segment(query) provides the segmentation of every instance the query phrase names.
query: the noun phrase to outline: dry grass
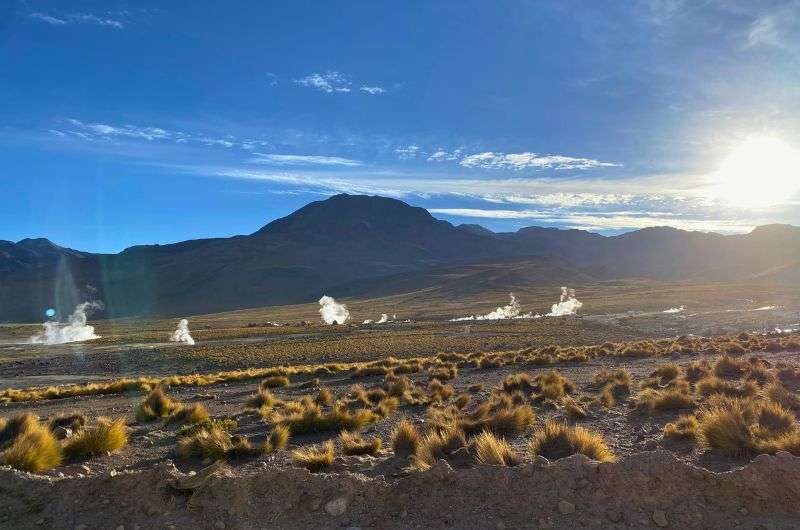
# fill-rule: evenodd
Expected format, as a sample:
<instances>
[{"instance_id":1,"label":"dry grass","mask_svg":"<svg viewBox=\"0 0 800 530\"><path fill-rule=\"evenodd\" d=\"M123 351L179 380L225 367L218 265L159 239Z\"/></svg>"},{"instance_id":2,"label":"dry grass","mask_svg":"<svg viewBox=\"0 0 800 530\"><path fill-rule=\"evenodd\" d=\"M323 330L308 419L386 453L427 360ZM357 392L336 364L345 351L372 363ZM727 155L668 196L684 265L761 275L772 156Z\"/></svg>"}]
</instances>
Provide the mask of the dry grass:
<instances>
[{"instance_id":1,"label":"dry grass","mask_svg":"<svg viewBox=\"0 0 800 530\"><path fill-rule=\"evenodd\" d=\"M272 376L261 381L260 386L261 389L267 389L272 388L285 387L289 385L290 381L288 377L284 376Z\"/></svg>"},{"instance_id":2,"label":"dry grass","mask_svg":"<svg viewBox=\"0 0 800 530\"><path fill-rule=\"evenodd\" d=\"M202 429L191 435L181 438L178 442L177 452L180 457L186 459L198 458L214 460L222 460L227 458L228 454L233 448L232 438L228 432L215 426L208 429Z\"/></svg>"},{"instance_id":3,"label":"dry grass","mask_svg":"<svg viewBox=\"0 0 800 530\"><path fill-rule=\"evenodd\" d=\"M699 395L707 397L716 394L720 394L731 397L747 397L755 395L758 391L756 384L751 381L747 381L741 384L721 379L715 376L709 376L696 383L696 390Z\"/></svg>"},{"instance_id":4,"label":"dry grass","mask_svg":"<svg viewBox=\"0 0 800 530\"><path fill-rule=\"evenodd\" d=\"M0 420L0 448L8 444L23 434L36 429L40 426L37 418L32 412L26 412L13 417L8 420Z\"/></svg>"},{"instance_id":5,"label":"dry grass","mask_svg":"<svg viewBox=\"0 0 800 530\"><path fill-rule=\"evenodd\" d=\"M617 401L624 398L630 394L633 383L633 379L630 372L626 369L622 369L611 372L604 368L595 374L593 380L593 386L600 389L600 394L598 400L605 407L610 408L616 405Z\"/></svg>"},{"instance_id":6,"label":"dry grass","mask_svg":"<svg viewBox=\"0 0 800 530\"><path fill-rule=\"evenodd\" d=\"M167 417L182 408L180 403L173 400L165 394L164 390L159 386L152 390L136 410L135 415L138 422L147 422Z\"/></svg>"},{"instance_id":7,"label":"dry grass","mask_svg":"<svg viewBox=\"0 0 800 530\"><path fill-rule=\"evenodd\" d=\"M478 463L486 465L511 466L519 464L521 460L519 456L505 439L497 437L489 431L484 431L472 439L473 446L475 455L475 459Z\"/></svg>"},{"instance_id":8,"label":"dry grass","mask_svg":"<svg viewBox=\"0 0 800 530\"><path fill-rule=\"evenodd\" d=\"M641 411L652 413L656 411L668 411L689 408L694 406L694 400L689 391L688 385L657 390L652 388L646 388L638 393L636 397L636 408Z\"/></svg>"},{"instance_id":9,"label":"dry grass","mask_svg":"<svg viewBox=\"0 0 800 530\"><path fill-rule=\"evenodd\" d=\"M416 453L420 444L420 434L413 424L406 420L402 420L393 429L390 437L393 450L395 455L402 458L406 458Z\"/></svg>"},{"instance_id":10,"label":"dry grass","mask_svg":"<svg viewBox=\"0 0 800 530\"><path fill-rule=\"evenodd\" d=\"M297 466L304 467L312 472L316 472L328 467L333 463L335 454L333 441L328 440L320 447L312 446L299 449L292 452L292 461Z\"/></svg>"},{"instance_id":11,"label":"dry grass","mask_svg":"<svg viewBox=\"0 0 800 530\"><path fill-rule=\"evenodd\" d=\"M181 425L198 423L210 419L209 413L203 405L197 403L189 406L182 406L169 415L165 421L165 423L169 425L176 424Z\"/></svg>"},{"instance_id":12,"label":"dry grass","mask_svg":"<svg viewBox=\"0 0 800 530\"><path fill-rule=\"evenodd\" d=\"M464 432L453 426L446 428L432 431L426 434L421 441L414 456L414 466L419 469L426 469L440 459L446 459L451 456L457 451L467 447L467 441Z\"/></svg>"},{"instance_id":13,"label":"dry grass","mask_svg":"<svg viewBox=\"0 0 800 530\"><path fill-rule=\"evenodd\" d=\"M235 430L238 426L238 422L230 418L218 419L210 418L196 423L183 426L178 432L179 436L191 436L202 430L210 430L215 428L227 431Z\"/></svg>"},{"instance_id":14,"label":"dry grass","mask_svg":"<svg viewBox=\"0 0 800 530\"><path fill-rule=\"evenodd\" d=\"M521 391L531 393L534 389L534 382L528 374L522 373L507 375L502 384L503 390L507 393L512 393L516 391Z\"/></svg>"},{"instance_id":15,"label":"dry grass","mask_svg":"<svg viewBox=\"0 0 800 530\"><path fill-rule=\"evenodd\" d=\"M245 402L245 407L252 409L259 409L272 407L278 401L270 391L266 389L260 388L256 394L248 398Z\"/></svg>"},{"instance_id":16,"label":"dry grass","mask_svg":"<svg viewBox=\"0 0 800 530\"><path fill-rule=\"evenodd\" d=\"M723 378L738 378L743 375L747 367L746 361L736 358L731 357L727 354L720 357L713 365L712 370L714 375Z\"/></svg>"},{"instance_id":17,"label":"dry grass","mask_svg":"<svg viewBox=\"0 0 800 530\"><path fill-rule=\"evenodd\" d=\"M262 449L262 452L267 453L271 453L283 449L287 446L290 436L290 430L284 426L279 425L274 427L268 436Z\"/></svg>"},{"instance_id":18,"label":"dry grass","mask_svg":"<svg viewBox=\"0 0 800 530\"><path fill-rule=\"evenodd\" d=\"M66 440L63 449L66 456L71 459L88 458L118 451L127 445L128 439L124 418L113 420L106 418L98 418L95 425L82 430L72 437Z\"/></svg>"},{"instance_id":19,"label":"dry grass","mask_svg":"<svg viewBox=\"0 0 800 530\"><path fill-rule=\"evenodd\" d=\"M19 430L5 450L0 455L0 463L21 470L35 473L51 469L59 465L62 460L62 451L58 441L50 430L40 424L34 419L33 423L24 423L24 429Z\"/></svg>"},{"instance_id":20,"label":"dry grass","mask_svg":"<svg viewBox=\"0 0 800 530\"><path fill-rule=\"evenodd\" d=\"M365 409L359 409L353 412L349 411L343 402L336 402L331 409L326 412L317 404L309 400L301 403L297 411L286 414L278 413L273 418L275 423L288 427L293 434L300 434L358 429L378 420L380 416L371 410Z\"/></svg>"},{"instance_id":21,"label":"dry grass","mask_svg":"<svg viewBox=\"0 0 800 530\"><path fill-rule=\"evenodd\" d=\"M552 400L556 400L565 396L573 392L575 387L573 383L556 370L553 370L547 373L539 375L535 378L535 389L544 398Z\"/></svg>"},{"instance_id":22,"label":"dry grass","mask_svg":"<svg viewBox=\"0 0 800 530\"><path fill-rule=\"evenodd\" d=\"M594 460L605 462L615 461L616 457L599 434L582 427L573 427L554 421L546 421L542 428L536 431L530 443L530 449L534 455L540 455L552 460L564 458L573 454L582 454Z\"/></svg>"},{"instance_id":23,"label":"dry grass","mask_svg":"<svg viewBox=\"0 0 800 530\"><path fill-rule=\"evenodd\" d=\"M679 439L696 439L699 424L697 418L693 415L680 415L676 421L668 423L664 426L664 436L668 438Z\"/></svg>"},{"instance_id":24,"label":"dry grass","mask_svg":"<svg viewBox=\"0 0 800 530\"><path fill-rule=\"evenodd\" d=\"M84 414L77 412L75 413L58 415L49 421L49 427L51 431L61 428L68 428L73 432L77 432L85 426L86 422L86 418Z\"/></svg>"},{"instance_id":25,"label":"dry grass","mask_svg":"<svg viewBox=\"0 0 800 530\"><path fill-rule=\"evenodd\" d=\"M348 431L342 431L338 437L342 447L342 452L346 455L376 455L380 450L382 446L382 441L378 436L370 440L363 439L359 434Z\"/></svg>"}]
</instances>

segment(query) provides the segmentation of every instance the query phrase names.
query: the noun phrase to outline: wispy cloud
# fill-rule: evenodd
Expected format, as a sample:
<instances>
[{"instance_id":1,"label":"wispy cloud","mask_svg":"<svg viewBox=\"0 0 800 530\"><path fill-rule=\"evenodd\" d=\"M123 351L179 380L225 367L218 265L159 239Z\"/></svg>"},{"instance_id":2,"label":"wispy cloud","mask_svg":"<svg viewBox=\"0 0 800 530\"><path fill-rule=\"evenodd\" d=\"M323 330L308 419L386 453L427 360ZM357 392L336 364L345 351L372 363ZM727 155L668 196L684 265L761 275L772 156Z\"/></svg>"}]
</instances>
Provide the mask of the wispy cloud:
<instances>
[{"instance_id":1,"label":"wispy cloud","mask_svg":"<svg viewBox=\"0 0 800 530\"><path fill-rule=\"evenodd\" d=\"M515 153L507 153L483 152L473 154L462 158L459 163L464 167L479 168L505 168L517 170L532 168L539 169L577 169L582 170L601 167L613 167L621 165L589 158L582 158L560 155L540 155L531 152Z\"/></svg>"},{"instance_id":2,"label":"wispy cloud","mask_svg":"<svg viewBox=\"0 0 800 530\"><path fill-rule=\"evenodd\" d=\"M363 164L359 161L341 157L309 155L271 154L253 153L257 156L250 160L252 163L278 165L283 166L317 165L328 166L359 166Z\"/></svg>"},{"instance_id":3,"label":"wispy cloud","mask_svg":"<svg viewBox=\"0 0 800 530\"><path fill-rule=\"evenodd\" d=\"M360 90L372 95L381 95L387 92L385 88L378 86L369 86L361 85Z\"/></svg>"},{"instance_id":4,"label":"wispy cloud","mask_svg":"<svg viewBox=\"0 0 800 530\"><path fill-rule=\"evenodd\" d=\"M394 153L401 159L413 159L417 157L420 153L420 147L412 144L413 145L401 146L394 149Z\"/></svg>"},{"instance_id":5,"label":"wispy cloud","mask_svg":"<svg viewBox=\"0 0 800 530\"><path fill-rule=\"evenodd\" d=\"M113 18L103 15L99 16L94 14L86 13L76 13L54 14L38 12L29 14L29 18L55 26L62 26L78 24L86 24L110 27L120 29L124 27L124 22L119 18Z\"/></svg>"},{"instance_id":6,"label":"wispy cloud","mask_svg":"<svg viewBox=\"0 0 800 530\"><path fill-rule=\"evenodd\" d=\"M447 151L441 148L440 148L431 153L427 156L426 160L430 162L439 162L452 161L459 160L462 156L462 149L457 149L453 151Z\"/></svg>"},{"instance_id":7,"label":"wispy cloud","mask_svg":"<svg viewBox=\"0 0 800 530\"><path fill-rule=\"evenodd\" d=\"M324 73L313 73L302 78L294 80L296 84L307 87L312 88L328 93L347 93L351 92L351 87L352 83L348 80L340 73L336 71L329 71Z\"/></svg>"}]
</instances>

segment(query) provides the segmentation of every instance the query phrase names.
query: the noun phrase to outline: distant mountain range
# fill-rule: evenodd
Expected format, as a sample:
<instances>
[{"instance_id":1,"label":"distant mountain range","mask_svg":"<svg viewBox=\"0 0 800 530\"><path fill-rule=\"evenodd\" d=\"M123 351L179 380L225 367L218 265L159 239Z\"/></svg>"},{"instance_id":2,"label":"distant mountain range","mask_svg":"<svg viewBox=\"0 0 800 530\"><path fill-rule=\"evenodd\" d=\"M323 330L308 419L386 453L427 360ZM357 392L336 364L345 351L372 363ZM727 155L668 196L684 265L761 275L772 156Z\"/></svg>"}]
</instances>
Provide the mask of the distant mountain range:
<instances>
[{"instance_id":1,"label":"distant mountain range","mask_svg":"<svg viewBox=\"0 0 800 530\"><path fill-rule=\"evenodd\" d=\"M495 233L479 225L454 225L434 218L425 210L388 197L341 195L311 203L249 235L188 241L174 244L131 247L118 254L95 254L64 248L44 239L26 239L18 242L0 241L0 321L39 321L47 308L54 307L62 316L83 300L102 300L106 305L105 316L192 314L314 301L324 294L336 296L368 296L406 292L478 270L477 265L503 264L510 281L537 284L592 281L637 277L665 280L797 282L800 278L800 228L787 225L762 225L748 234L727 236L665 228L649 228L611 237L578 230L531 227L512 233Z\"/></svg>"}]
</instances>

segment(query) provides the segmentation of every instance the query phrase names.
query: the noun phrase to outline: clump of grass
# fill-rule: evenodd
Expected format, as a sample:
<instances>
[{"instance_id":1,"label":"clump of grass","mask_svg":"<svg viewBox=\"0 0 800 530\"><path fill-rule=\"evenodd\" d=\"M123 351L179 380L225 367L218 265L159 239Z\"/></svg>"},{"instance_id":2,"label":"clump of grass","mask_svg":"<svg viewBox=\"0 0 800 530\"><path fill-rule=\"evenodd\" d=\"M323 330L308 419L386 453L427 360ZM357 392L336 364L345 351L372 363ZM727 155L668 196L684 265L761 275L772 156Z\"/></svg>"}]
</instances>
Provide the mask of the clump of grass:
<instances>
[{"instance_id":1,"label":"clump of grass","mask_svg":"<svg viewBox=\"0 0 800 530\"><path fill-rule=\"evenodd\" d=\"M697 418L693 415L680 415L676 421L668 423L664 426L664 436L669 438L682 439L696 439L699 424Z\"/></svg>"},{"instance_id":2,"label":"clump of grass","mask_svg":"<svg viewBox=\"0 0 800 530\"><path fill-rule=\"evenodd\" d=\"M472 439L475 455L475 459L478 463L486 465L511 466L519 464L521 460L519 456L505 439L497 437L489 431L484 431L480 434Z\"/></svg>"},{"instance_id":3,"label":"clump of grass","mask_svg":"<svg viewBox=\"0 0 800 530\"><path fill-rule=\"evenodd\" d=\"M660 390L656 390L652 388L646 388L638 393L636 400L636 408L641 411L647 412L675 410L692 407L694 404L694 400L690 394L687 387L674 387Z\"/></svg>"},{"instance_id":4,"label":"clump of grass","mask_svg":"<svg viewBox=\"0 0 800 530\"><path fill-rule=\"evenodd\" d=\"M776 382L769 385L764 388L764 395L769 399L781 405L786 408L797 411L800 410L800 400L797 395L787 390L781 383Z\"/></svg>"},{"instance_id":5,"label":"clump of grass","mask_svg":"<svg viewBox=\"0 0 800 530\"><path fill-rule=\"evenodd\" d=\"M406 420L402 420L393 429L390 437L393 450L395 455L402 458L408 457L416 453L420 442L420 434L413 424Z\"/></svg>"},{"instance_id":6,"label":"clump of grass","mask_svg":"<svg viewBox=\"0 0 800 530\"><path fill-rule=\"evenodd\" d=\"M622 369L611 372L604 368L595 374L593 384L596 388L600 388L600 395L598 399L603 406L610 408L616 405L617 401L629 395L633 384L633 380L630 372L626 369Z\"/></svg>"},{"instance_id":7,"label":"clump of grass","mask_svg":"<svg viewBox=\"0 0 800 530\"><path fill-rule=\"evenodd\" d=\"M27 432L34 430L40 426L37 417L30 412L26 412L10 418L12 419L0 421L0 448Z\"/></svg>"},{"instance_id":8,"label":"clump of grass","mask_svg":"<svg viewBox=\"0 0 800 530\"><path fill-rule=\"evenodd\" d=\"M182 406L169 415L165 421L167 425L176 424L181 425L198 423L209 419L210 417L208 412L203 405L196 403L190 406Z\"/></svg>"},{"instance_id":9,"label":"clump of grass","mask_svg":"<svg viewBox=\"0 0 800 530\"><path fill-rule=\"evenodd\" d=\"M426 469L440 459L446 459L458 450L467 446L466 435L459 429L453 426L446 428L432 431L426 434L421 441L414 456L414 466L420 469Z\"/></svg>"},{"instance_id":10,"label":"clump of grass","mask_svg":"<svg viewBox=\"0 0 800 530\"><path fill-rule=\"evenodd\" d=\"M333 441L328 440L320 447L315 446L298 449L292 452L292 459L294 464L301 467L304 467L312 472L316 472L328 467L333 463L335 454Z\"/></svg>"},{"instance_id":11,"label":"clump of grass","mask_svg":"<svg viewBox=\"0 0 800 530\"><path fill-rule=\"evenodd\" d=\"M217 427L210 427L212 428L199 430L193 434L181 438L178 442L177 452L180 457L186 459L199 458L215 460L223 460L228 457L228 452L233 448L233 444L230 434L226 431Z\"/></svg>"},{"instance_id":12,"label":"clump of grass","mask_svg":"<svg viewBox=\"0 0 800 530\"><path fill-rule=\"evenodd\" d=\"M696 390L699 395L704 396L710 396L714 394L720 394L731 397L747 397L755 395L758 390L757 386L751 381L747 381L740 385L733 382L724 380L712 375L701 380L696 383Z\"/></svg>"},{"instance_id":13,"label":"clump of grass","mask_svg":"<svg viewBox=\"0 0 800 530\"><path fill-rule=\"evenodd\" d=\"M380 451L382 444L381 438L376 437L371 440L364 439L359 434L348 431L341 431L339 438L342 448L342 452L346 455L375 455Z\"/></svg>"},{"instance_id":14,"label":"clump of grass","mask_svg":"<svg viewBox=\"0 0 800 530\"><path fill-rule=\"evenodd\" d=\"M164 418L169 416L181 407L180 403L173 400L165 394L163 388L159 386L152 390L145 399L138 407L135 414L137 422L149 422L160 418Z\"/></svg>"},{"instance_id":15,"label":"clump of grass","mask_svg":"<svg viewBox=\"0 0 800 530\"><path fill-rule=\"evenodd\" d=\"M202 421L186 425L180 428L177 435L184 437L193 435L202 430L220 429L226 431L230 431L236 429L238 426L238 422L230 418L216 419L210 418Z\"/></svg>"},{"instance_id":16,"label":"clump of grass","mask_svg":"<svg viewBox=\"0 0 800 530\"><path fill-rule=\"evenodd\" d=\"M539 375L535 378L535 388L543 398L552 400L556 400L574 391L574 384L555 369L547 373Z\"/></svg>"},{"instance_id":17,"label":"clump of grass","mask_svg":"<svg viewBox=\"0 0 800 530\"><path fill-rule=\"evenodd\" d=\"M394 397L384 397L378 404L373 411L379 416L385 418L391 415L399 406L399 402L398 398Z\"/></svg>"},{"instance_id":18,"label":"clump of grass","mask_svg":"<svg viewBox=\"0 0 800 530\"><path fill-rule=\"evenodd\" d=\"M245 405L246 408L255 409L261 409L265 407L269 408L276 404L278 401L268 389L264 388L260 388L257 393L246 400Z\"/></svg>"},{"instance_id":19,"label":"clump of grass","mask_svg":"<svg viewBox=\"0 0 800 530\"><path fill-rule=\"evenodd\" d=\"M658 378L660 385L666 385L678 379L681 373L680 367L674 363L668 363L660 366L650 374L650 377Z\"/></svg>"},{"instance_id":20,"label":"clump of grass","mask_svg":"<svg viewBox=\"0 0 800 530\"><path fill-rule=\"evenodd\" d=\"M315 403L321 406L330 406L333 402L333 394L330 389L322 386L319 390L317 395L314 399Z\"/></svg>"},{"instance_id":21,"label":"clump of grass","mask_svg":"<svg viewBox=\"0 0 800 530\"><path fill-rule=\"evenodd\" d=\"M455 392L454 388L451 386L443 383L437 379L432 379L428 386L429 395L432 402L437 403L443 402L453 396Z\"/></svg>"},{"instance_id":22,"label":"clump of grass","mask_svg":"<svg viewBox=\"0 0 800 530\"><path fill-rule=\"evenodd\" d=\"M694 361L687 365L684 370L685 374L684 376L685 380L691 383L695 383L700 380L708 376L711 372L711 367L707 360L704 359L699 361Z\"/></svg>"},{"instance_id":23,"label":"clump of grass","mask_svg":"<svg viewBox=\"0 0 800 530\"><path fill-rule=\"evenodd\" d=\"M446 364L430 370L428 375L430 379L444 381L454 379L458 374L458 370L455 364Z\"/></svg>"},{"instance_id":24,"label":"clump of grass","mask_svg":"<svg viewBox=\"0 0 800 530\"><path fill-rule=\"evenodd\" d=\"M128 444L128 436L123 417L113 420L106 418L97 418L96 425L83 429L64 443L63 449L66 456L72 459L93 457L118 451Z\"/></svg>"},{"instance_id":25,"label":"clump of grass","mask_svg":"<svg viewBox=\"0 0 800 530\"><path fill-rule=\"evenodd\" d=\"M271 453L283 449L287 446L290 436L290 431L288 427L280 425L276 425L272 430L268 436L262 449L262 452L267 453Z\"/></svg>"},{"instance_id":26,"label":"clump of grass","mask_svg":"<svg viewBox=\"0 0 800 530\"><path fill-rule=\"evenodd\" d=\"M0 463L11 466L16 469L35 473L51 469L59 465L62 460L62 451L58 441L50 430L39 424L34 417L32 424L25 420L23 424L18 424L21 428L12 439L7 447L0 455Z\"/></svg>"},{"instance_id":27,"label":"clump of grass","mask_svg":"<svg viewBox=\"0 0 800 530\"><path fill-rule=\"evenodd\" d=\"M84 427L86 423L86 418L84 414L77 412L75 413L58 415L50 420L49 425L50 430L54 431L59 428L67 428L74 432L78 431Z\"/></svg>"},{"instance_id":28,"label":"clump of grass","mask_svg":"<svg viewBox=\"0 0 800 530\"><path fill-rule=\"evenodd\" d=\"M281 387L287 387L290 383L290 379L286 376L273 376L265 379L261 381L260 386L261 389L265 389Z\"/></svg>"},{"instance_id":29,"label":"clump of grass","mask_svg":"<svg viewBox=\"0 0 800 530\"><path fill-rule=\"evenodd\" d=\"M286 425L293 434L303 434L307 433L358 429L378 420L379 415L369 409L359 409L354 412L349 411L344 403L336 402L330 411L324 413L320 406L312 401L301 404L301 410L284 415L278 415L275 419L277 424Z\"/></svg>"},{"instance_id":30,"label":"clump of grass","mask_svg":"<svg viewBox=\"0 0 800 530\"><path fill-rule=\"evenodd\" d=\"M534 390L534 383L531 377L525 373L519 373L507 376L502 383L503 389L505 392L510 394L516 391L531 392Z\"/></svg>"},{"instance_id":31,"label":"clump of grass","mask_svg":"<svg viewBox=\"0 0 800 530\"><path fill-rule=\"evenodd\" d=\"M605 462L611 462L617 459L599 434L582 427L571 427L564 424L550 420L545 422L542 428L535 433L530 443L530 448L533 454L543 456L551 460L555 460L575 454L582 454L594 460Z\"/></svg>"},{"instance_id":32,"label":"clump of grass","mask_svg":"<svg viewBox=\"0 0 800 530\"><path fill-rule=\"evenodd\" d=\"M586 418L588 415L588 411L577 401L571 397L567 396L569 397L564 398L563 403L564 409L568 416L575 418Z\"/></svg>"},{"instance_id":33,"label":"clump of grass","mask_svg":"<svg viewBox=\"0 0 800 530\"><path fill-rule=\"evenodd\" d=\"M462 409L468 405L472 397L468 394L461 394L455 399L454 403L457 408Z\"/></svg>"},{"instance_id":34,"label":"clump of grass","mask_svg":"<svg viewBox=\"0 0 800 530\"><path fill-rule=\"evenodd\" d=\"M747 362L741 359L736 359L726 354L720 357L713 365L712 371L717 377L726 378L739 378L745 371Z\"/></svg>"}]
</instances>

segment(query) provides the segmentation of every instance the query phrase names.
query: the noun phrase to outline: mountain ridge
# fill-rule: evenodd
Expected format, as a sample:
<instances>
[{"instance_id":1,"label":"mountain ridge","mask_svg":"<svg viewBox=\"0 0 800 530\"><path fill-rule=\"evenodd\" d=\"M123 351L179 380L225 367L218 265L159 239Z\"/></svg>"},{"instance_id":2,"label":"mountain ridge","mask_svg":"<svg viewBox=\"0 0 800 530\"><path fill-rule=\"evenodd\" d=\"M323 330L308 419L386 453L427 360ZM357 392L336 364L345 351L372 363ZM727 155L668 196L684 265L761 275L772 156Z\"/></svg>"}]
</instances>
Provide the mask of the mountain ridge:
<instances>
[{"instance_id":1,"label":"mountain ridge","mask_svg":"<svg viewBox=\"0 0 800 530\"><path fill-rule=\"evenodd\" d=\"M159 245L135 245L115 254L95 254L62 247L44 238L27 238L18 242L0 241L0 321L40 320L46 308L55 307L59 314L67 314L75 304L92 298L106 302L106 317L160 314L190 314L313 301L323 294L369 297L371 292L390 293L417 285L431 285L483 263L517 272L491 273L510 282L554 283L640 277L664 280L724 281L750 279L781 281L796 277L800 255L800 228L789 225L764 225L747 234L729 235L687 231L666 227L652 227L609 237L583 230L528 227L509 233L495 233L478 225L455 225L433 217L427 210L387 197L342 194L310 203L248 235L192 240Z\"/></svg>"}]
</instances>

